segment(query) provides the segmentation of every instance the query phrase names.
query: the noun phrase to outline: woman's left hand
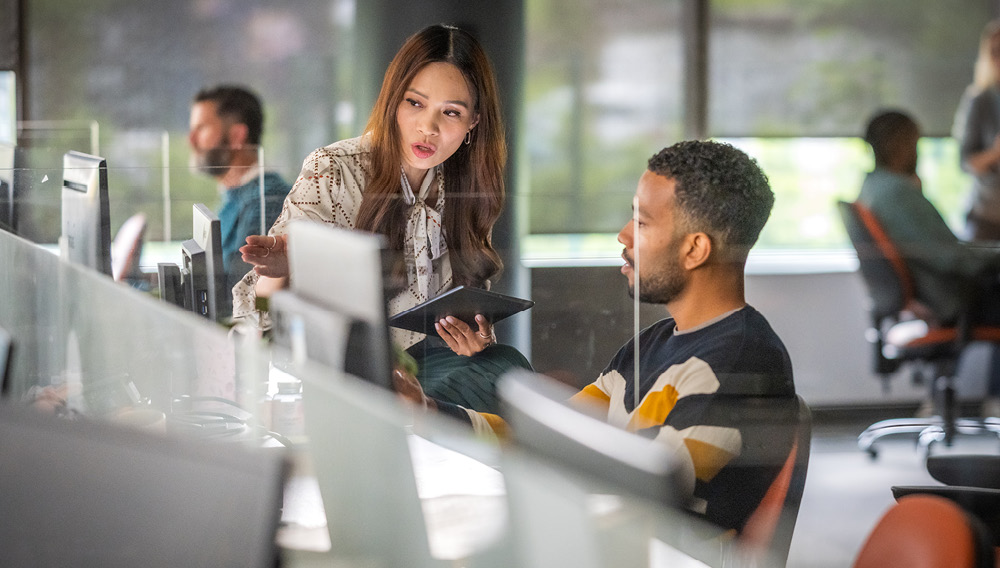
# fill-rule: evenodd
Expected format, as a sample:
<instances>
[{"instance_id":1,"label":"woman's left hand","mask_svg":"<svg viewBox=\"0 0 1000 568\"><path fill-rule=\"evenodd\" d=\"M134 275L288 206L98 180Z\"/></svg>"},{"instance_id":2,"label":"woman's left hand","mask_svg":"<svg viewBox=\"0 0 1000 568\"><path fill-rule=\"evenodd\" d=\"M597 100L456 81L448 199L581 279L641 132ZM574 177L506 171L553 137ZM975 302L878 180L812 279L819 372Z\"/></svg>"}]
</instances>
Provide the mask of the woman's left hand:
<instances>
[{"instance_id":1,"label":"woman's left hand","mask_svg":"<svg viewBox=\"0 0 1000 568\"><path fill-rule=\"evenodd\" d=\"M465 356L472 356L482 351L494 343L493 328L483 315L476 315L476 322L479 329L474 329L464 322L455 317L449 316L438 321L435 326L439 335L455 353Z\"/></svg>"}]
</instances>

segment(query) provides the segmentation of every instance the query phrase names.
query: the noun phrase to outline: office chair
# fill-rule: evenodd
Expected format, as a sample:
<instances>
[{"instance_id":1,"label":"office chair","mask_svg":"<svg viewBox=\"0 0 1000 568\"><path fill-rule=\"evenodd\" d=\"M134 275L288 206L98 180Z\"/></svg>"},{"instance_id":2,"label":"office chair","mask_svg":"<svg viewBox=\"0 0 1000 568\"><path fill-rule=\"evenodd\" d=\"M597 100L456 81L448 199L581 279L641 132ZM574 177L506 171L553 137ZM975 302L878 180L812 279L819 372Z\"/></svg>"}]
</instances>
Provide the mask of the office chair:
<instances>
[{"instance_id":1,"label":"office chair","mask_svg":"<svg viewBox=\"0 0 1000 568\"><path fill-rule=\"evenodd\" d=\"M1000 419L958 418L954 381L960 354L970 341L1000 342L1000 327L971 326L967 316L961 316L954 326L942 326L936 323L930 310L916 300L913 280L903 255L885 233L875 216L862 204L839 201L838 207L848 235L857 253L861 275L868 291L872 326L867 333L874 346L874 370L886 381L905 361L926 364L933 373L931 392L935 409L934 416L927 418L908 418L884 420L871 425L858 438L859 448L876 457L878 452L873 445L880 437L893 434L917 434L919 445L929 452L932 443L942 442L950 446L956 434L1000 433Z\"/></svg>"},{"instance_id":2,"label":"office chair","mask_svg":"<svg viewBox=\"0 0 1000 568\"><path fill-rule=\"evenodd\" d=\"M117 282L136 282L141 281L142 275L139 264L147 222L146 214L137 213L126 220L116 233L111 245L112 267L112 277Z\"/></svg>"},{"instance_id":3,"label":"office chair","mask_svg":"<svg viewBox=\"0 0 1000 568\"><path fill-rule=\"evenodd\" d=\"M1000 546L1000 455L946 455L928 456L927 463L927 470L935 480L945 484L944 486L892 486L893 495L898 499L904 496L914 494L931 494L950 499L981 520L989 531L995 546Z\"/></svg>"},{"instance_id":4,"label":"office chair","mask_svg":"<svg viewBox=\"0 0 1000 568\"><path fill-rule=\"evenodd\" d=\"M740 536L740 544L746 554L753 557L762 557L765 561L762 565L778 567L785 566L805 483L811 444L811 411L802 398L798 397L799 410L796 440L781 471L766 493L764 499L748 520Z\"/></svg>"},{"instance_id":5,"label":"office chair","mask_svg":"<svg viewBox=\"0 0 1000 568\"><path fill-rule=\"evenodd\" d=\"M975 487L1000 490L1000 455L974 455L946 454L942 455L929 456L926 462L927 470L934 479L949 486L958 486Z\"/></svg>"},{"instance_id":6,"label":"office chair","mask_svg":"<svg viewBox=\"0 0 1000 568\"><path fill-rule=\"evenodd\" d=\"M889 509L873 528L853 564L853 568L992 568L995 561L995 551L980 521L950 500L932 495L912 495L901 499Z\"/></svg>"},{"instance_id":7,"label":"office chair","mask_svg":"<svg viewBox=\"0 0 1000 568\"><path fill-rule=\"evenodd\" d=\"M1000 490L976 487L956 486L894 486L890 488L895 499L899 502L906 498L918 495L925 496L932 496L949 500L977 519L983 526L989 539L993 546L1000 546Z\"/></svg>"}]
</instances>

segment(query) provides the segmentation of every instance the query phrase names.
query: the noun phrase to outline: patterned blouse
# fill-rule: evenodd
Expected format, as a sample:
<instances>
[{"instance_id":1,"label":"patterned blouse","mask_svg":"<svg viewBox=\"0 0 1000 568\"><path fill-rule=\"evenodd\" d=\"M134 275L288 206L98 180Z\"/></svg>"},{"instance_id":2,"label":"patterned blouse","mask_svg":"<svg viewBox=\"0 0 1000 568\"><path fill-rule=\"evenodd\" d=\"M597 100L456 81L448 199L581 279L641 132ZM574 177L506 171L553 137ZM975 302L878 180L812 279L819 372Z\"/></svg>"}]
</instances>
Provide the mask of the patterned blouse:
<instances>
[{"instance_id":1,"label":"patterned blouse","mask_svg":"<svg viewBox=\"0 0 1000 568\"><path fill-rule=\"evenodd\" d=\"M340 141L314 151L305 159L301 172L284 202L283 210L268 235L285 234L290 220L310 219L343 228L354 229L366 182L366 173L364 169L370 159L370 140L365 136ZM402 198L408 204L404 250L408 286L388 302L388 311L390 315L409 309L451 288L453 283L445 235L442 226L445 198L442 170L438 166L426 176L417 193L412 190L401 171L403 189ZM267 314L256 310L254 288L260 276L251 270L233 289L234 304L233 317L246 320L264 330L271 325ZM425 335L392 328L391 338L405 349L423 339ZM433 206L424 202L433 184L437 184L437 198Z\"/></svg>"}]
</instances>

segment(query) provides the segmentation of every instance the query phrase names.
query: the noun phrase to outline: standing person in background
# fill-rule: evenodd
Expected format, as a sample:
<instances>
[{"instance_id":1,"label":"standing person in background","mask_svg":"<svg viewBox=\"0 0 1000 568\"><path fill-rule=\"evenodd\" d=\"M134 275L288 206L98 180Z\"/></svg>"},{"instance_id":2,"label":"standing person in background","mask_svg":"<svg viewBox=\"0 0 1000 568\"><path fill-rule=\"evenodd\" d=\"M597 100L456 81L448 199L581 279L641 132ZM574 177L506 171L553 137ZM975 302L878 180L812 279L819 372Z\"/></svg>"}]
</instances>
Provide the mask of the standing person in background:
<instances>
[{"instance_id":1,"label":"standing person in background","mask_svg":"<svg viewBox=\"0 0 1000 568\"><path fill-rule=\"evenodd\" d=\"M448 25L432 25L410 37L392 59L362 137L335 142L308 155L280 216L266 237L249 237L241 251L254 268L234 290L234 318L248 319L264 329L270 326L268 314L257 311L256 299L288 285L287 226L291 220L307 219L384 235L393 258L392 279L402 289L389 300L388 311L391 316L429 300L458 285L485 288L503 266L491 242L491 230L503 210L506 145L494 72L483 49L471 34ZM480 314L473 323L448 317L436 323L437 336L392 329L392 340L411 354L418 364L417 379L433 397L484 412L497 412L495 384L500 375L513 367L531 368L524 356L511 346L497 345L492 325Z\"/></svg>"},{"instance_id":2,"label":"standing person in background","mask_svg":"<svg viewBox=\"0 0 1000 568\"><path fill-rule=\"evenodd\" d=\"M967 221L968 239L979 241L1000 241L1000 19L988 23L981 36L978 57L975 64L973 83L966 89L956 113L952 135L959 141L961 165L962 169L974 177L973 190L970 200Z\"/></svg>"},{"instance_id":3,"label":"standing person in background","mask_svg":"<svg viewBox=\"0 0 1000 568\"><path fill-rule=\"evenodd\" d=\"M257 158L263 127L263 112L259 98L247 89L237 86L222 85L198 91L191 105L189 139L192 167L202 173L209 175L218 181L222 204L217 213L221 223L223 255L226 277L227 289L231 289L252 266L243 261L238 251L248 236L261 234L261 168ZM264 231L273 224L281 210L281 205L291 186L276 172L267 172L263 174Z\"/></svg>"}]
</instances>

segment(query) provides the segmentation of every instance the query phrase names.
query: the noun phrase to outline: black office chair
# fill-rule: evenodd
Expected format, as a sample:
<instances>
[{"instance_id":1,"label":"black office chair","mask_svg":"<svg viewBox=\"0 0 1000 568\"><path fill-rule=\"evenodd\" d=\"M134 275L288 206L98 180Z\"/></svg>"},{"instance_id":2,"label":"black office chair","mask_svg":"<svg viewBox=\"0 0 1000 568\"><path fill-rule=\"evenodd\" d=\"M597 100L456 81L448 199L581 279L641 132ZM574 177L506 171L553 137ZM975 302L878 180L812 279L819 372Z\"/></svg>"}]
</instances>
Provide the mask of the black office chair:
<instances>
[{"instance_id":1,"label":"black office chair","mask_svg":"<svg viewBox=\"0 0 1000 568\"><path fill-rule=\"evenodd\" d=\"M928 472L935 480L950 486L966 486L1000 490L1000 455L956 454L942 454L928 457L926 464Z\"/></svg>"},{"instance_id":2,"label":"black office chair","mask_svg":"<svg viewBox=\"0 0 1000 568\"><path fill-rule=\"evenodd\" d=\"M795 443L780 473L770 487L761 503L748 520L739 538L740 544L748 556L762 561L762 565L777 567L785 566L806 480L811 444L812 418L811 411L800 395L798 401L798 419Z\"/></svg>"},{"instance_id":3,"label":"black office chair","mask_svg":"<svg viewBox=\"0 0 1000 568\"><path fill-rule=\"evenodd\" d=\"M878 452L873 445L880 437L893 434L917 434L919 445L928 451L933 443L942 442L950 446L956 434L1000 433L1000 419L958 418L954 381L960 354L970 341L1000 342L1000 328L987 326L971 326L967 316L962 315L954 326L942 326L936 323L930 310L916 300L913 280L904 258L896 246L887 236L875 216L862 204L839 201L838 207L849 237L857 253L861 275L868 290L872 325L867 334L874 347L874 370L886 380L906 361L926 365L934 375L930 386L935 409L934 416L927 418L907 418L883 420L868 427L858 438L859 447L875 458Z\"/></svg>"},{"instance_id":4,"label":"black office chair","mask_svg":"<svg viewBox=\"0 0 1000 568\"><path fill-rule=\"evenodd\" d=\"M932 494L950 499L981 520L990 533L994 546L1000 546L1000 455L945 454L927 457L927 470L935 480L945 484L944 486L894 486L891 491L897 500L907 495L918 494Z\"/></svg>"}]
</instances>

